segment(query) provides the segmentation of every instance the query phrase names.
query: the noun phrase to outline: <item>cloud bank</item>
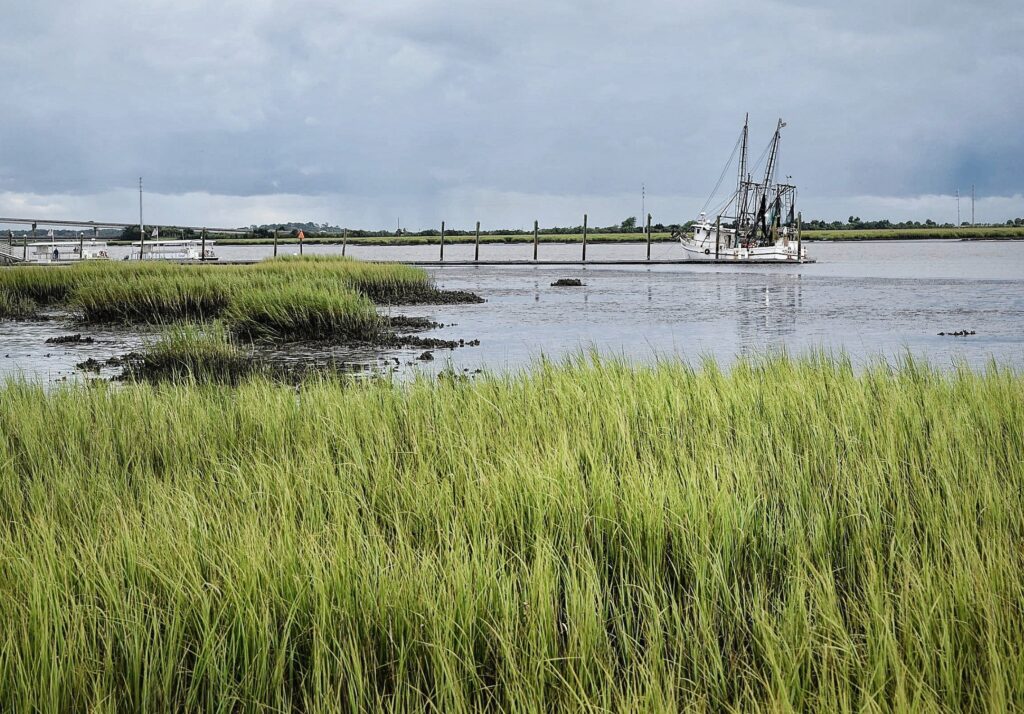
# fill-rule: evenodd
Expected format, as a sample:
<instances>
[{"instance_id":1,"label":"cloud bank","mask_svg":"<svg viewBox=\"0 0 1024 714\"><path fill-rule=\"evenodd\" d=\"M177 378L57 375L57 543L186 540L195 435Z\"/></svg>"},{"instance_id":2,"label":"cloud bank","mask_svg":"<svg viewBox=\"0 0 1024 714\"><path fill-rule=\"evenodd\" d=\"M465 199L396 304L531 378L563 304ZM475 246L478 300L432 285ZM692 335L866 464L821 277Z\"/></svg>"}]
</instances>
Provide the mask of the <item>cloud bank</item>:
<instances>
[{"instance_id":1,"label":"cloud bank","mask_svg":"<svg viewBox=\"0 0 1024 714\"><path fill-rule=\"evenodd\" d=\"M930 0L858 3L748 0L652 2L402 0L350 2L253 0L245 2L86 0L72 5L42 0L8 7L0 83L8 107L0 127L0 215L33 208L105 220L133 220L137 176L145 176L155 221L242 224L296 219L375 227L480 221L497 225L577 222L584 210L602 224L640 213L640 184L658 221L686 220L701 208L732 148L745 113L750 111L755 159L780 116L787 120L779 171L798 182L805 216L955 219L954 189L978 188L980 220L999 220L1024 214L1024 137L1021 133L1024 5L1004 0L969 4Z\"/></svg>"}]
</instances>

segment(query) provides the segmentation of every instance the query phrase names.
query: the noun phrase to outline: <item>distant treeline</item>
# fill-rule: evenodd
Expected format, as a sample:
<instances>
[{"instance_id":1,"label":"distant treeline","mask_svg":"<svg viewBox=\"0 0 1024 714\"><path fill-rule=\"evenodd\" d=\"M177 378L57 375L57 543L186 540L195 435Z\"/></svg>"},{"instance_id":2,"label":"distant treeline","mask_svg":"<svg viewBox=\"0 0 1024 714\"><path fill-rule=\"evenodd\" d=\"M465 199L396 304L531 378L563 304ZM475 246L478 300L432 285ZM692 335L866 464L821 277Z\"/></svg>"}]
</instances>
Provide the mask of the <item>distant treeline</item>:
<instances>
[{"instance_id":1,"label":"distant treeline","mask_svg":"<svg viewBox=\"0 0 1024 714\"><path fill-rule=\"evenodd\" d=\"M877 230L900 229L956 228L956 223L938 223L929 218L923 222L915 221L894 222L886 219L871 221L864 221L860 217L850 216L847 221L826 221L817 219L804 221L803 228L810 230ZM974 224L975 227L989 227L1000 226L1019 227L1024 226L1024 218L1008 219L1004 224ZM961 223L961 227L972 227L971 222L965 221Z\"/></svg>"},{"instance_id":2,"label":"distant treeline","mask_svg":"<svg viewBox=\"0 0 1024 714\"><path fill-rule=\"evenodd\" d=\"M352 238L427 238L440 236L440 228L415 231L405 229L393 230L372 230L348 228L315 222L254 225L237 229L246 233L234 237L240 239L272 240L276 229L280 238L296 238L301 230L306 238L340 238L345 234ZM934 220L893 222L887 219L868 221L851 215L846 221L804 220L803 229L810 231L850 231L940 229L957 229L954 223L938 223ZM616 225L604 226L588 226L588 233L595 235L635 234L643 231L643 225L633 216ZM128 226L122 230L112 229L99 230L98 238L133 241L139 240L138 226ZM160 239L180 239L199 238L199 233L193 229L161 226ZM683 223L651 223L652 233L663 234L691 230L694 220ZM583 229L583 225L538 227L538 232L545 235L580 235ZM91 229L53 229L53 237L63 239L78 238L81 233L87 241L94 235ZM502 229L481 230L482 236L527 236L533 233L532 229ZM998 224L976 224L974 228L997 227L1024 227L1024 216ZM451 237L475 235L475 229L446 228L445 235ZM8 231L1 233L3 237L25 238L33 235L27 230ZM48 236L49 230L36 229L35 239L43 240ZM963 222L962 227L971 227L970 222ZM147 239L151 229L146 227Z\"/></svg>"},{"instance_id":3,"label":"distant treeline","mask_svg":"<svg viewBox=\"0 0 1024 714\"><path fill-rule=\"evenodd\" d=\"M347 230L348 236L353 238L416 237L436 237L440 235L440 228L417 231L402 229L395 231L384 230L346 229L326 224L306 223L289 223L274 225L251 226L249 234L254 238L272 238L275 228L283 236L295 237L301 229L306 237L339 235ZM846 221L830 221L815 219L803 221L803 227L808 230L848 230L853 231L876 230L903 230L941 228L956 229L954 223L938 223L934 220L893 222L887 219L868 221L851 215ZM618 224L604 227L588 226L588 232L592 234L634 234L644 229L635 217L630 217ZM694 220L683 223L652 223L651 230L655 233L668 233L691 230ZM539 227L538 232L547 235L580 235L584 229L582 224L573 226ZM532 229L504 229L481 230L481 235L499 235L503 236L532 235ZM992 227L999 226L1024 227L1024 217L1007 220L1004 224L976 224L976 227ZM474 229L460 229L445 227L446 236L470 236L476 234ZM970 227L970 222L963 222L961 226Z\"/></svg>"}]
</instances>

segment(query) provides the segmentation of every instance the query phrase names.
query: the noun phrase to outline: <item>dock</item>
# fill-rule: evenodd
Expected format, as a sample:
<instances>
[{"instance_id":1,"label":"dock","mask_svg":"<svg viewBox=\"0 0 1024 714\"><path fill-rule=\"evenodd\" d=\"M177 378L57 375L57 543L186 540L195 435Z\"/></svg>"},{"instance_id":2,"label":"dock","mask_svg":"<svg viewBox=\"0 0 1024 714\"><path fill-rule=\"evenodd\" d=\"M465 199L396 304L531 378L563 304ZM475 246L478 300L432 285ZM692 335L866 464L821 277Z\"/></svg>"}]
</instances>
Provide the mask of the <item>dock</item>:
<instances>
[{"instance_id":1,"label":"dock","mask_svg":"<svg viewBox=\"0 0 1024 714\"><path fill-rule=\"evenodd\" d=\"M425 261L421 260L401 261L370 260L365 262L386 263L398 263L422 267L471 267L475 266L494 267L518 266L553 267L621 266L668 265L763 265L808 264L816 262L810 259L788 261L770 260L750 260L712 259L704 260L682 259L643 259L593 260L541 260L516 259L512 260L467 260Z\"/></svg>"},{"instance_id":2,"label":"dock","mask_svg":"<svg viewBox=\"0 0 1024 714\"><path fill-rule=\"evenodd\" d=\"M712 259L704 260L682 259L664 259L576 260L539 260L521 259L499 260L397 260L366 259L361 258L361 262L380 264L398 264L419 267L585 267L645 266L658 265L664 266L683 265L788 265L811 264L817 262L812 259L786 261L772 260L750 260ZM235 260L219 259L208 264L233 265L242 265L258 263L257 259Z\"/></svg>"}]
</instances>

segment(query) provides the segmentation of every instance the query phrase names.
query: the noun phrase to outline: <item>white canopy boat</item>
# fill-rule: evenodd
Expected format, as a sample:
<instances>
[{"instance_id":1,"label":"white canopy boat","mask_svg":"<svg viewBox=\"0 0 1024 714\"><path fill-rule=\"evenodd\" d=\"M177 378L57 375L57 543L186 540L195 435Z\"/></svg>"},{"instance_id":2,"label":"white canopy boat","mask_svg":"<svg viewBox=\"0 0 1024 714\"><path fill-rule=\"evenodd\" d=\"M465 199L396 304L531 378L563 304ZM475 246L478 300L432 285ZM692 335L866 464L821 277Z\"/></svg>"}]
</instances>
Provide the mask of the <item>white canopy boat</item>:
<instances>
[{"instance_id":1,"label":"white canopy boat","mask_svg":"<svg viewBox=\"0 0 1024 714\"><path fill-rule=\"evenodd\" d=\"M131 259L156 260L189 261L212 261L218 259L213 250L214 241L208 240L204 241L186 239L182 240L157 240L137 241L132 243L133 249Z\"/></svg>"},{"instance_id":2,"label":"white canopy boat","mask_svg":"<svg viewBox=\"0 0 1024 714\"><path fill-rule=\"evenodd\" d=\"M106 242L91 240L83 241L51 241L28 243L26 247L25 258L28 263L70 263L85 260L109 260L108 247Z\"/></svg>"},{"instance_id":3,"label":"white canopy boat","mask_svg":"<svg viewBox=\"0 0 1024 714\"><path fill-rule=\"evenodd\" d=\"M705 212L701 212L689 235L681 232L676 234L687 258L692 260L760 262L764 261L803 262L807 260L806 250L802 245L800 214L795 211L796 187L788 183L776 183L775 179L781 130L786 124L780 119L767 153L768 159L763 180L756 183L747 171L748 129L749 121L745 121L740 139L737 143L740 153L737 189L713 219ZM732 162L731 156L726 171Z\"/></svg>"}]
</instances>

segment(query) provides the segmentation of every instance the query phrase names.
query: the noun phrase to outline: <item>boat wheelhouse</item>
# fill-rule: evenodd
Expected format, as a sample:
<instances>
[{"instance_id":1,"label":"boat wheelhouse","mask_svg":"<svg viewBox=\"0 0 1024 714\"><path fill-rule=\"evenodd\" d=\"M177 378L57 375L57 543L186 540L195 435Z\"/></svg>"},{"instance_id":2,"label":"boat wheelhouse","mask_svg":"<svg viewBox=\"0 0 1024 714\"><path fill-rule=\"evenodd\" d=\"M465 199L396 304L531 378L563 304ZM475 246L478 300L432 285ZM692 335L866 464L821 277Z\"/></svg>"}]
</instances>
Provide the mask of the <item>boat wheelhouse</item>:
<instances>
[{"instance_id":1,"label":"boat wheelhouse","mask_svg":"<svg viewBox=\"0 0 1024 714\"><path fill-rule=\"evenodd\" d=\"M806 262L806 249L802 246L801 219L795 208L797 191L795 185L775 181L781 130L786 124L780 119L771 142L766 152L767 162L763 179L759 182L754 180L747 169L749 122L747 118L736 146L740 149L737 187L719 211L712 215L702 211L692 227L692 234L676 233L687 258L695 260L769 262ZM726 170L734 161L731 156Z\"/></svg>"},{"instance_id":2,"label":"boat wheelhouse","mask_svg":"<svg viewBox=\"0 0 1024 714\"><path fill-rule=\"evenodd\" d=\"M137 241L133 243L131 259L185 261L212 261L218 259L213 249L214 241L186 240L148 240L143 242Z\"/></svg>"}]
</instances>

